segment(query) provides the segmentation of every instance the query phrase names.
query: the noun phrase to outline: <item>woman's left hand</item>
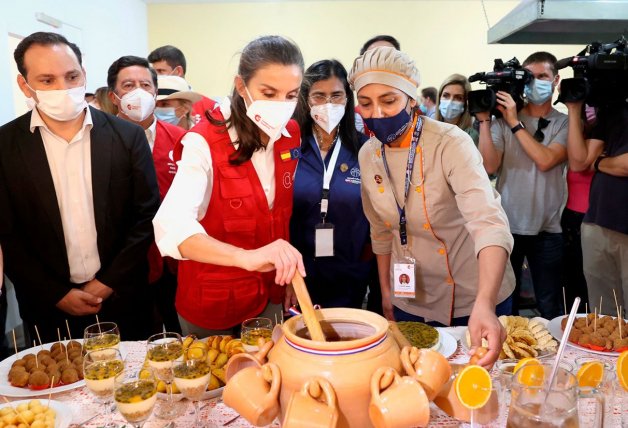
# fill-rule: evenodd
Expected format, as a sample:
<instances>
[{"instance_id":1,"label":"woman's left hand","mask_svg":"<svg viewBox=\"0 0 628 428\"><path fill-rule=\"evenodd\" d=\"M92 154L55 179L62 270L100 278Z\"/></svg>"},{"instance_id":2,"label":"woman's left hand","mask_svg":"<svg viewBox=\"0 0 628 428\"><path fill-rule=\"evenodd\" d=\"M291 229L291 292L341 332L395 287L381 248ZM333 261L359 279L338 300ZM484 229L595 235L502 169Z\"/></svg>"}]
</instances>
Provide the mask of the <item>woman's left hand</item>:
<instances>
[{"instance_id":1,"label":"woman's left hand","mask_svg":"<svg viewBox=\"0 0 628 428\"><path fill-rule=\"evenodd\" d=\"M473 354L478 347L482 346L482 337L488 340L488 351L484 357L479 360L478 364L488 369L490 369L499 356L503 343L506 338L505 330L499 321L495 313L495 307L481 301L476 301L469 319L468 327L471 339L471 353Z\"/></svg>"}]
</instances>

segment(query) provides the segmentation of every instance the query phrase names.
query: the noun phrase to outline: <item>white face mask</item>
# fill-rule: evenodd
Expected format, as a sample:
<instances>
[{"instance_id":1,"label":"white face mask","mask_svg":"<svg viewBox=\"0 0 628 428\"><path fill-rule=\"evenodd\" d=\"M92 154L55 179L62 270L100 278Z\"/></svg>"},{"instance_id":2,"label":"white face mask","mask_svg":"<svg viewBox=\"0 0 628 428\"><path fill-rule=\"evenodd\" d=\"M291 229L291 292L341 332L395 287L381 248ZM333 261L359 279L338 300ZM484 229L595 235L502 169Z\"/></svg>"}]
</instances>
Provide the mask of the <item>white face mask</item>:
<instances>
[{"instance_id":1,"label":"white face mask","mask_svg":"<svg viewBox=\"0 0 628 428\"><path fill-rule=\"evenodd\" d=\"M293 101L254 100L245 86L246 92L252 102L247 108L247 116L265 133L270 137L270 142L274 142L280 138L281 132L293 115L297 102Z\"/></svg>"},{"instance_id":2,"label":"white face mask","mask_svg":"<svg viewBox=\"0 0 628 428\"><path fill-rule=\"evenodd\" d=\"M325 104L312 106L310 112L312 118L328 135L339 124L345 113L345 104L339 104L327 103Z\"/></svg>"},{"instance_id":3,"label":"white face mask","mask_svg":"<svg viewBox=\"0 0 628 428\"><path fill-rule=\"evenodd\" d=\"M86 87L82 86L69 89L57 90L35 90L27 84L30 89L36 93L37 101L28 101L31 98L27 98L27 104L30 107L36 104L37 108L47 116L58 121L69 121L78 117L88 105L85 99Z\"/></svg>"},{"instance_id":4,"label":"white face mask","mask_svg":"<svg viewBox=\"0 0 628 428\"><path fill-rule=\"evenodd\" d=\"M28 98L26 98L25 102L29 110L33 110L36 106L37 104L34 98L30 97Z\"/></svg>"},{"instance_id":5,"label":"white face mask","mask_svg":"<svg viewBox=\"0 0 628 428\"><path fill-rule=\"evenodd\" d=\"M123 113L132 120L136 122L141 122L148 118L153 112L155 108L155 95L153 95L141 88L137 88L132 91L127 93L120 98L114 92L114 94L120 101L120 108Z\"/></svg>"}]
</instances>

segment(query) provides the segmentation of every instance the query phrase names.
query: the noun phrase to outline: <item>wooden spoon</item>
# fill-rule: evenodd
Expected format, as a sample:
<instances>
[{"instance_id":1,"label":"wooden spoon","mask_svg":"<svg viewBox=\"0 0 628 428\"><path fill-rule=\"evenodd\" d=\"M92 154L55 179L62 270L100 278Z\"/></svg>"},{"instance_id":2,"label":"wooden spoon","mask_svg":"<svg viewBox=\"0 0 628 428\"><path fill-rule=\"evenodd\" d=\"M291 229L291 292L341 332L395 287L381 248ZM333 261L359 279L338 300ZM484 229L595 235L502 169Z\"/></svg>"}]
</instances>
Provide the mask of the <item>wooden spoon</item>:
<instances>
[{"instance_id":1,"label":"wooden spoon","mask_svg":"<svg viewBox=\"0 0 628 428\"><path fill-rule=\"evenodd\" d=\"M297 270L292 280L292 284L300 307L305 324L310 334L311 340L325 342L326 340L325 336L321 328L320 324L313 306L303 278Z\"/></svg>"}]
</instances>

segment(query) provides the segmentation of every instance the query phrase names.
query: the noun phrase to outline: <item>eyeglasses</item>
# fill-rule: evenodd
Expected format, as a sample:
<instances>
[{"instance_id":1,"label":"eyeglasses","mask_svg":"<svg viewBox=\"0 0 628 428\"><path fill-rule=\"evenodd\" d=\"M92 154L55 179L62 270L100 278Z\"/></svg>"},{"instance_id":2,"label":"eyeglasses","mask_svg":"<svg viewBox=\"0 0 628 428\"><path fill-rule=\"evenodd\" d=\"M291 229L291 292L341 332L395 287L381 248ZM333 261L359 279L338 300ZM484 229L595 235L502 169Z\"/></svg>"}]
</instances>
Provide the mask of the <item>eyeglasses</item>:
<instances>
[{"instance_id":1,"label":"eyeglasses","mask_svg":"<svg viewBox=\"0 0 628 428\"><path fill-rule=\"evenodd\" d=\"M345 94L335 94L328 97L324 95L320 94L313 94L308 97L312 105L321 105L326 103L339 104L344 104L347 98Z\"/></svg>"},{"instance_id":2,"label":"eyeglasses","mask_svg":"<svg viewBox=\"0 0 628 428\"><path fill-rule=\"evenodd\" d=\"M533 137L538 143L543 142L543 141L545 137L544 133L541 131L544 129L548 126L551 121L546 119L542 117L540 117L538 122L537 129L534 134Z\"/></svg>"}]
</instances>

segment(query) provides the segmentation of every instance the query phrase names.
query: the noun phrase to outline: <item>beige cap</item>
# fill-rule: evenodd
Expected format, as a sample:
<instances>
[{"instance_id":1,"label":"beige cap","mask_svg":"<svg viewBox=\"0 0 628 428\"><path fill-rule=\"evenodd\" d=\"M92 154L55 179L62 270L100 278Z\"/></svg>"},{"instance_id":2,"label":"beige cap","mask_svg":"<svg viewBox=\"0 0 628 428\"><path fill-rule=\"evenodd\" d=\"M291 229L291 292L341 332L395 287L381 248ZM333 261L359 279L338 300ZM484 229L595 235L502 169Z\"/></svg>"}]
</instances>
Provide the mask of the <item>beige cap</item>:
<instances>
[{"instance_id":1,"label":"beige cap","mask_svg":"<svg viewBox=\"0 0 628 428\"><path fill-rule=\"evenodd\" d=\"M172 99L182 99L191 101L192 103L196 103L202 99L202 95L198 93L191 91L189 86L185 79L178 76L166 75L158 77L158 87L156 99L158 101Z\"/></svg>"},{"instance_id":2,"label":"beige cap","mask_svg":"<svg viewBox=\"0 0 628 428\"><path fill-rule=\"evenodd\" d=\"M367 51L362 55L355 59L351 70L348 76L348 80L352 88L357 92L363 87L369 84L376 83L387 85L401 90L412 98L416 100L417 96L416 90L420 82L420 75L414 61L408 55L389 46L381 46Z\"/></svg>"}]
</instances>

